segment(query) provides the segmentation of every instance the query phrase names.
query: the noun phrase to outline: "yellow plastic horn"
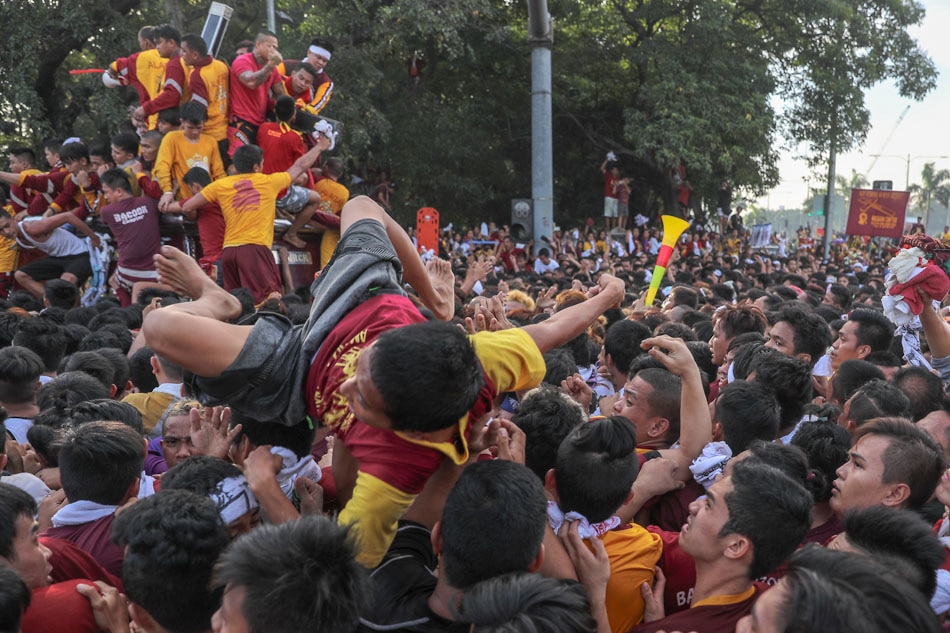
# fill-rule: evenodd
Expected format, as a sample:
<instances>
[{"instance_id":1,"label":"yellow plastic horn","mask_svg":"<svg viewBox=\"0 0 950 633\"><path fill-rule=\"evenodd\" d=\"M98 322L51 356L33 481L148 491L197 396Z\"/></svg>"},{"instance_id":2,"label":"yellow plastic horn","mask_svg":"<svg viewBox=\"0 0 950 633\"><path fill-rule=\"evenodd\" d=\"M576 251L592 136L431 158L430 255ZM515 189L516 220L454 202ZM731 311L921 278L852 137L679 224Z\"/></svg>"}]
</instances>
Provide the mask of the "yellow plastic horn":
<instances>
[{"instance_id":1,"label":"yellow plastic horn","mask_svg":"<svg viewBox=\"0 0 950 633\"><path fill-rule=\"evenodd\" d=\"M664 276L675 245L683 233L690 225L688 221L672 215L662 215L663 231L662 245L658 255L645 302L646 307L653 305L658 290Z\"/></svg>"}]
</instances>

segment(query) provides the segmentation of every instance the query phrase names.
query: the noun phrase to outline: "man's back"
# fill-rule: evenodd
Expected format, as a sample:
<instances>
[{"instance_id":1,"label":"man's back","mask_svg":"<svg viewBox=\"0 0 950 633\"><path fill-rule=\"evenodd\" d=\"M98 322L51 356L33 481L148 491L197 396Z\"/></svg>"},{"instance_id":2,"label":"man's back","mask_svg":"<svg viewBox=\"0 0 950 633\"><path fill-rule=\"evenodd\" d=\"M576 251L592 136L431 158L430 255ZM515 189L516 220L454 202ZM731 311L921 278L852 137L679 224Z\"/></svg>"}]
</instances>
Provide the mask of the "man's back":
<instances>
[{"instance_id":1,"label":"man's back","mask_svg":"<svg viewBox=\"0 0 950 633\"><path fill-rule=\"evenodd\" d=\"M213 182L202 190L202 194L209 202L218 202L225 220L225 234L224 247L254 244L270 247L273 241L273 223L275 215L275 205L278 194L291 184L290 174L284 172L274 174L248 173L229 176Z\"/></svg>"}]
</instances>

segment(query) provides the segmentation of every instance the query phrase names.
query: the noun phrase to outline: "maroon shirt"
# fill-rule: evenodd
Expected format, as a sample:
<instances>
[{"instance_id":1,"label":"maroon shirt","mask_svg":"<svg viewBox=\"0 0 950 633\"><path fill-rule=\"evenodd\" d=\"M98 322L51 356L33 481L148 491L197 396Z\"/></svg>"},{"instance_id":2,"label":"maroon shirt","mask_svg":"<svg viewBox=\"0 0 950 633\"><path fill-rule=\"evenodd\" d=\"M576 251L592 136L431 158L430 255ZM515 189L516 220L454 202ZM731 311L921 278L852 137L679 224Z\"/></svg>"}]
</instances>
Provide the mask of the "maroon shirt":
<instances>
[{"instance_id":1,"label":"maroon shirt","mask_svg":"<svg viewBox=\"0 0 950 633\"><path fill-rule=\"evenodd\" d=\"M111 530L115 515L111 514L97 520L79 525L48 528L41 536L67 540L88 553L108 572L121 578L122 563L124 558L124 548L114 544L111 540Z\"/></svg>"},{"instance_id":2,"label":"maroon shirt","mask_svg":"<svg viewBox=\"0 0 950 633\"><path fill-rule=\"evenodd\" d=\"M156 202L150 197L133 197L105 207L100 211L100 218L109 228L115 238L118 251L118 265L132 270L147 271L155 270L153 256L158 253L161 246L161 239L159 223L160 214Z\"/></svg>"}]
</instances>

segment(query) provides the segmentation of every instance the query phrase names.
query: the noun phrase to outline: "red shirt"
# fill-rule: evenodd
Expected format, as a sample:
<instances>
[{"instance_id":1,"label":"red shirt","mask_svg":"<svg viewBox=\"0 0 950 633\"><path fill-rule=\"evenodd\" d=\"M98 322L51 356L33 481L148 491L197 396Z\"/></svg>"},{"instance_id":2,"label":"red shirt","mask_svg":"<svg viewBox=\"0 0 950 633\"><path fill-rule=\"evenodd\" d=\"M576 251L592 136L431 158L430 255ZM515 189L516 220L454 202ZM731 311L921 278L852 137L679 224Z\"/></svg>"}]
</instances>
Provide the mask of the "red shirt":
<instances>
[{"instance_id":1,"label":"red shirt","mask_svg":"<svg viewBox=\"0 0 950 633\"><path fill-rule=\"evenodd\" d=\"M281 81L281 76L275 67L261 85L253 89L249 88L242 83L239 78L242 73L248 71L257 72L264 67L267 63L259 64L252 51L237 57L231 67L229 102L232 115L255 126L261 125L265 120L269 92L272 86Z\"/></svg>"},{"instance_id":2,"label":"red shirt","mask_svg":"<svg viewBox=\"0 0 950 633\"><path fill-rule=\"evenodd\" d=\"M604 183L604 198L617 198L617 195L614 189L614 185L617 179L608 171L604 175L605 178Z\"/></svg>"},{"instance_id":3,"label":"red shirt","mask_svg":"<svg viewBox=\"0 0 950 633\"><path fill-rule=\"evenodd\" d=\"M79 579L53 584L49 586L32 590L30 604L23 616L21 623L21 633L49 633L53 631L60 633L100 633L100 629L96 622L89 600L75 590L78 584L94 585L92 581Z\"/></svg>"},{"instance_id":4,"label":"red shirt","mask_svg":"<svg viewBox=\"0 0 950 633\"><path fill-rule=\"evenodd\" d=\"M264 154L262 173L269 174L286 171L302 156L307 152L301 137L302 136L285 123L268 122L261 125L258 131L257 143Z\"/></svg>"}]
</instances>

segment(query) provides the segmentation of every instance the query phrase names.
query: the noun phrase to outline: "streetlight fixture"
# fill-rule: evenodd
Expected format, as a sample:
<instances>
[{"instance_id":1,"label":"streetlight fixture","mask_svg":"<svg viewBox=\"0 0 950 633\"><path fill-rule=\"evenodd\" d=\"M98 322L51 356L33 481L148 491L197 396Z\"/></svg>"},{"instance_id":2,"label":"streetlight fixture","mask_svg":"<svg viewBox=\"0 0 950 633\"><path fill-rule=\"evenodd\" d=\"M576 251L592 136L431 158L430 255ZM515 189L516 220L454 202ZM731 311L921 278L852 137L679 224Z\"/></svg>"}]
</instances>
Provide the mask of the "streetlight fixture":
<instances>
[{"instance_id":1,"label":"streetlight fixture","mask_svg":"<svg viewBox=\"0 0 950 633\"><path fill-rule=\"evenodd\" d=\"M905 191L909 189L909 173L911 162L921 159L945 159L950 158L950 156L944 155L924 155L912 156L908 153L907 155L896 155L874 154L869 155L876 158L894 158L905 161Z\"/></svg>"},{"instance_id":2,"label":"streetlight fixture","mask_svg":"<svg viewBox=\"0 0 950 633\"><path fill-rule=\"evenodd\" d=\"M911 162L921 159L945 159L950 158L946 155L924 155L912 156L908 153L906 156L902 155L894 155L872 154L875 158L896 158L905 161L905 191L909 191L909 174ZM927 205L925 209L925 216L924 225L929 231L930 207L930 198L928 192ZM950 210L948 210L947 224L950 225Z\"/></svg>"}]
</instances>

